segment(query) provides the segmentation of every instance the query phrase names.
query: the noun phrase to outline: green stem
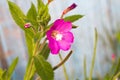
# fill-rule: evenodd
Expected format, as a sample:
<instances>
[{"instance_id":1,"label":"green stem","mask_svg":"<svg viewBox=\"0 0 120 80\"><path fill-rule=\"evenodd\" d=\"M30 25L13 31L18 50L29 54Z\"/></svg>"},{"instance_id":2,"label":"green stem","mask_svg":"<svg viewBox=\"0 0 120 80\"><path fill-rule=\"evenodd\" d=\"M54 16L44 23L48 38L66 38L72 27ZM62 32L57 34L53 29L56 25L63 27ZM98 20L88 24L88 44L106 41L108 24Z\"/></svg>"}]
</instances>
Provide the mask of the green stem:
<instances>
[{"instance_id":1,"label":"green stem","mask_svg":"<svg viewBox=\"0 0 120 80\"><path fill-rule=\"evenodd\" d=\"M33 68L34 64L34 59L32 58L30 62L30 64L27 71L28 71L26 77L26 79L24 80L29 80L31 77L31 72ZM36 42L34 46L34 47L33 55L31 56L35 56L36 55L39 44L39 42Z\"/></svg>"},{"instance_id":2,"label":"green stem","mask_svg":"<svg viewBox=\"0 0 120 80\"><path fill-rule=\"evenodd\" d=\"M54 67L53 66L53 70L56 70L58 68L67 61L73 52L72 49L67 56L58 64Z\"/></svg>"},{"instance_id":3,"label":"green stem","mask_svg":"<svg viewBox=\"0 0 120 80\"><path fill-rule=\"evenodd\" d=\"M45 37L45 39L41 45L39 47L39 41L36 42L34 48L33 55L31 56L36 56L40 47L41 50L41 47L42 49L45 44L47 39ZM26 80L30 80L29 79L32 75L31 76L31 72L34 68L33 69L34 65L34 59L32 58L31 62L28 68L28 72Z\"/></svg>"},{"instance_id":4,"label":"green stem","mask_svg":"<svg viewBox=\"0 0 120 80\"><path fill-rule=\"evenodd\" d=\"M86 69L86 55L84 58L84 80L87 80Z\"/></svg>"},{"instance_id":5,"label":"green stem","mask_svg":"<svg viewBox=\"0 0 120 80\"><path fill-rule=\"evenodd\" d=\"M89 80L92 80L92 75L94 67L96 54L96 50L97 46L98 36L96 28L95 29L95 35L94 48L92 60L90 71Z\"/></svg>"},{"instance_id":6,"label":"green stem","mask_svg":"<svg viewBox=\"0 0 120 80\"><path fill-rule=\"evenodd\" d=\"M33 31L35 35L36 33L36 31L34 27L32 25L31 27Z\"/></svg>"},{"instance_id":7,"label":"green stem","mask_svg":"<svg viewBox=\"0 0 120 80\"><path fill-rule=\"evenodd\" d=\"M114 74L111 76L111 79L113 79L114 75L116 75L119 70L120 62L120 57L117 64L118 65L116 65ZM114 69L114 64L113 67Z\"/></svg>"},{"instance_id":8,"label":"green stem","mask_svg":"<svg viewBox=\"0 0 120 80\"><path fill-rule=\"evenodd\" d=\"M62 68L63 66L64 75L66 80L69 80L68 77L65 65L63 63ZM61 54L59 54L59 57L61 61L63 60Z\"/></svg>"},{"instance_id":9,"label":"green stem","mask_svg":"<svg viewBox=\"0 0 120 80\"><path fill-rule=\"evenodd\" d=\"M45 38L43 42L40 46L39 49L39 53L40 53L45 45L45 44L47 40L47 38Z\"/></svg>"},{"instance_id":10,"label":"green stem","mask_svg":"<svg viewBox=\"0 0 120 80\"><path fill-rule=\"evenodd\" d=\"M120 76L120 72L119 72L114 76L113 80L118 80L116 79Z\"/></svg>"}]
</instances>

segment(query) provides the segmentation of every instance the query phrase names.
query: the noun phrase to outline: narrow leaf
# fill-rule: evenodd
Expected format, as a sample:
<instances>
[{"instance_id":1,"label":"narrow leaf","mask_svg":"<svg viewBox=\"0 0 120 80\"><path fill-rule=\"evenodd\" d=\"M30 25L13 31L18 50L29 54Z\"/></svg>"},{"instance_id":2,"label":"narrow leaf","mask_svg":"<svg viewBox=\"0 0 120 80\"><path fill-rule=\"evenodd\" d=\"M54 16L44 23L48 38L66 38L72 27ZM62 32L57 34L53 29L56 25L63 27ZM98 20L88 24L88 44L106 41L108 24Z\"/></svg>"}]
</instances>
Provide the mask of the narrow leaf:
<instances>
[{"instance_id":1,"label":"narrow leaf","mask_svg":"<svg viewBox=\"0 0 120 80\"><path fill-rule=\"evenodd\" d=\"M120 75L120 72L118 72L113 78L113 80L117 80Z\"/></svg>"},{"instance_id":2,"label":"narrow leaf","mask_svg":"<svg viewBox=\"0 0 120 80\"><path fill-rule=\"evenodd\" d=\"M66 21L74 22L83 17L83 15L71 15L73 16L68 16L63 19Z\"/></svg>"},{"instance_id":3,"label":"narrow leaf","mask_svg":"<svg viewBox=\"0 0 120 80\"><path fill-rule=\"evenodd\" d=\"M0 68L0 77L1 77L3 72L2 68Z\"/></svg>"},{"instance_id":4,"label":"narrow leaf","mask_svg":"<svg viewBox=\"0 0 120 80\"><path fill-rule=\"evenodd\" d=\"M27 18L31 20L36 20L37 14L37 12L34 4L32 2L31 7L29 10L27 14Z\"/></svg>"},{"instance_id":5,"label":"narrow leaf","mask_svg":"<svg viewBox=\"0 0 120 80\"><path fill-rule=\"evenodd\" d=\"M37 17L37 13L35 5L34 5L32 2L31 7L28 11L27 16L28 23L29 22L36 28L34 29L38 29Z\"/></svg>"},{"instance_id":6,"label":"narrow leaf","mask_svg":"<svg viewBox=\"0 0 120 80\"><path fill-rule=\"evenodd\" d=\"M34 37L34 43L41 40L43 37L43 33L45 32L37 32Z\"/></svg>"},{"instance_id":7,"label":"narrow leaf","mask_svg":"<svg viewBox=\"0 0 120 80\"><path fill-rule=\"evenodd\" d=\"M33 38L28 34L30 33L25 33L26 45L27 45L29 57L31 57L33 53Z\"/></svg>"},{"instance_id":8,"label":"narrow leaf","mask_svg":"<svg viewBox=\"0 0 120 80\"><path fill-rule=\"evenodd\" d=\"M3 80L9 80L11 79L7 76L7 72L8 71L4 70L1 77L2 79Z\"/></svg>"},{"instance_id":9,"label":"narrow leaf","mask_svg":"<svg viewBox=\"0 0 120 80\"><path fill-rule=\"evenodd\" d=\"M45 4L41 1L43 0L37 0L38 6L38 12L40 8L45 6Z\"/></svg>"},{"instance_id":10,"label":"narrow leaf","mask_svg":"<svg viewBox=\"0 0 120 80\"><path fill-rule=\"evenodd\" d=\"M42 50L41 51L40 55L41 55L47 60L50 53L50 50L47 43L46 43Z\"/></svg>"},{"instance_id":11,"label":"narrow leaf","mask_svg":"<svg viewBox=\"0 0 120 80\"><path fill-rule=\"evenodd\" d=\"M50 16L48 8L48 5L46 5L41 1L43 0L38 0L38 12L37 21L40 25L45 26L47 25L50 20Z\"/></svg>"},{"instance_id":12,"label":"narrow leaf","mask_svg":"<svg viewBox=\"0 0 120 80\"><path fill-rule=\"evenodd\" d=\"M53 80L54 76L53 70L51 65L45 60L43 56L39 55L38 55L34 57L34 61L36 69L36 70L38 74L41 78L43 80Z\"/></svg>"},{"instance_id":13,"label":"narrow leaf","mask_svg":"<svg viewBox=\"0 0 120 80\"><path fill-rule=\"evenodd\" d=\"M119 43L120 43L120 33L116 33L116 37Z\"/></svg>"},{"instance_id":14,"label":"narrow leaf","mask_svg":"<svg viewBox=\"0 0 120 80\"><path fill-rule=\"evenodd\" d=\"M21 9L14 3L10 1L8 1L9 9L13 18L17 25L19 25L21 29L22 28L24 30L25 30L24 26L25 22L24 23L25 16Z\"/></svg>"},{"instance_id":15,"label":"narrow leaf","mask_svg":"<svg viewBox=\"0 0 120 80\"><path fill-rule=\"evenodd\" d=\"M33 58L29 58L29 59L26 69L24 77L24 80L33 80L33 78L35 74L35 70L36 70L34 65L33 62ZM31 67L31 68L30 69L30 67Z\"/></svg>"},{"instance_id":16,"label":"narrow leaf","mask_svg":"<svg viewBox=\"0 0 120 80\"><path fill-rule=\"evenodd\" d=\"M91 65L90 70L89 80L92 80L92 76L94 67L96 55L97 45L98 38L98 34L96 28L95 29L95 37L94 44L94 48L93 52L92 61Z\"/></svg>"},{"instance_id":17,"label":"narrow leaf","mask_svg":"<svg viewBox=\"0 0 120 80\"><path fill-rule=\"evenodd\" d=\"M8 70L8 76L10 79L15 69L18 62L18 57L14 59Z\"/></svg>"},{"instance_id":18,"label":"narrow leaf","mask_svg":"<svg viewBox=\"0 0 120 80\"><path fill-rule=\"evenodd\" d=\"M44 7L39 9L38 14L37 21L40 25L45 26L47 25L50 20L50 15L48 11L48 6L46 6ZM43 15L43 13L44 13L44 14Z\"/></svg>"}]
</instances>

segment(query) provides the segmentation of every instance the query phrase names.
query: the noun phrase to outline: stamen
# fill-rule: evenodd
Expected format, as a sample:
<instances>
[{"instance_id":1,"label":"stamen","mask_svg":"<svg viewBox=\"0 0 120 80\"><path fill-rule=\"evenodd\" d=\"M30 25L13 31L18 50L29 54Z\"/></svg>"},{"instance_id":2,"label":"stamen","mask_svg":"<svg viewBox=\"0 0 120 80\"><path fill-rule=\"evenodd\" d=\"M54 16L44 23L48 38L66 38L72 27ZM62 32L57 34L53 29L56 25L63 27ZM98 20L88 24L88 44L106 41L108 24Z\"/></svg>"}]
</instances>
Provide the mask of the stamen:
<instances>
[{"instance_id":1,"label":"stamen","mask_svg":"<svg viewBox=\"0 0 120 80\"><path fill-rule=\"evenodd\" d=\"M62 34L57 34L56 36L56 40L62 40L62 36L63 38Z\"/></svg>"},{"instance_id":2,"label":"stamen","mask_svg":"<svg viewBox=\"0 0 120 80\"><path fill-rule=\"evenodd\" d=\"M62 34L61 34L57 31L53 31L51 35L51 36L57 40L58 42L58 40L62 40L62 36L63 38Z\"/></svg>"}]
</instances>

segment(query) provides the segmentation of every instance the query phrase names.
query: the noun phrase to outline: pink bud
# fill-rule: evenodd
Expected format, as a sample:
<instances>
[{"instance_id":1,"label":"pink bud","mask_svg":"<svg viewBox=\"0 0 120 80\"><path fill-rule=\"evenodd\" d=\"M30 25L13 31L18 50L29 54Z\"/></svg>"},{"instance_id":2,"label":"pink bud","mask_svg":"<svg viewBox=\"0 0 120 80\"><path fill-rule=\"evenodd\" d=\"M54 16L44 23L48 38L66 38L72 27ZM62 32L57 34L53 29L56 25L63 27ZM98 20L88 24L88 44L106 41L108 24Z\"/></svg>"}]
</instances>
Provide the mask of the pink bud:
<instances>
[{"instance_id":1,"label":"pink bud","mask_svg":"<svg viewBox=\"0 0 120 80\"><path fill-rule=\"evenodd\" d=\"M74 3L72 5L68 7L70 11L71 10L73 9L76 8L77 5Z\"/></svg>"},{"instance_id":2,"label":"pink bud","mask_svg":"<svg viewBox=\"0 0 120 80\"><path fill-rule=\"evenodd\" d=\"M114 61L116 59L116 55L114 54L112 54L111 59L112 57L112 61Z\"/></svg>"},{"instance_id":3,"label":"pink bud","mask_svg":"<svg viewBox=\"0 0 120 80\"><path fill-rule=\"evenodd\" d=\"M27 23L23 26L26 28L30 28L31 24L32 23Z\"/></svg>"},{"instance_id":4,"label":"pink bud","mask_svg":"<svg viewBox=\"0 0 120 80\"><path fill-rule=\"evenodd\" d=\"M77 7L78 6L74 3L62 12L64 13L62 14L65 14L73 9Z\"/></svg>"}]
</instances>

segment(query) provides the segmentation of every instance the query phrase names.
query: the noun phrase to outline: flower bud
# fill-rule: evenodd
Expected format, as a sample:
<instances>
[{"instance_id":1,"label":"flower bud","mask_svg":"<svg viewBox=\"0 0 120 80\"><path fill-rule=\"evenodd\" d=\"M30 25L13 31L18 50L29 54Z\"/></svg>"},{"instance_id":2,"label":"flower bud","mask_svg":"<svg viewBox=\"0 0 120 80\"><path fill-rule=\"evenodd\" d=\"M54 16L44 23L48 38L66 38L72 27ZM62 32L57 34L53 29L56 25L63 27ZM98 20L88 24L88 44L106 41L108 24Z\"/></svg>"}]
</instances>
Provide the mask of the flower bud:
<instances>
[{"instance_id":1,"label":"flower bud","mask_svg":"<svg viewBox=\"0 0 120 80\"><path fill-rule=\"evenodd\" d=\"M67 8L70 10L71 10L75 8L76 8L77 5L74 3L72 5Z\"/></svg>"},{"instance_id":2,"label":"flower bud","mask_svg":"<svg viewBox=\"0 0 120 80\"><path fill-rule=\"evenodd\" d=\"M64 13L62 14L65 14L73 9L77 7L78 6L74 3L62 12Z\"/></svg>"},{"instance_id":3,"label":"flower bud","mask_svg":"<svg viewBox=\"0 0 120 80\"><path fill-rule=\"evenodd\" d=\"M113 53L111 57L113 62L115 61L116 57L115 53L114 55Z\"/></svg>"},{"instance_id":4,"label":"flower bud","mask_svg":"<svg viewBox=\"0 0 120 80\"><path fill-rule=\"evenodd\" d=\"M77 5L74 3L73 4L64 10L61 16L62 19L64 15L73 9L76 8Z\"/></svg>"},{"instance_id":5,"label":"flower bud","mask_svg":"<svg viewBox=\"0 0 120 80\"><path fill-rule=\"evenodd\" d=\"M23 26L26 28L30 28L31 27L31 23L27 23Z\"/></svg>"}]
</instances>

